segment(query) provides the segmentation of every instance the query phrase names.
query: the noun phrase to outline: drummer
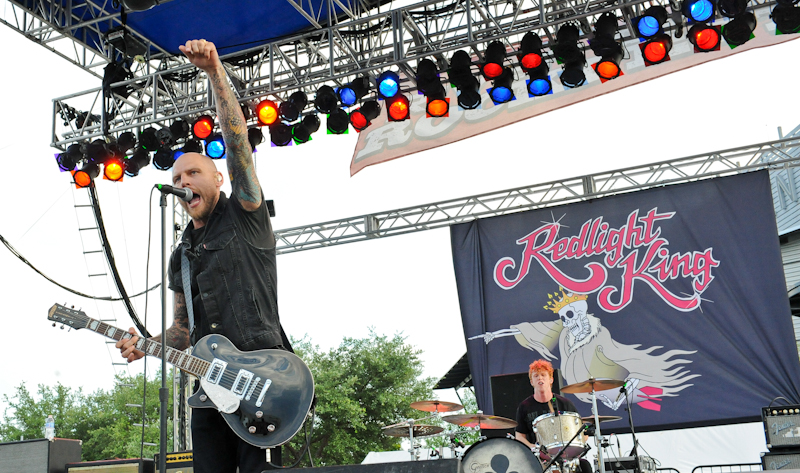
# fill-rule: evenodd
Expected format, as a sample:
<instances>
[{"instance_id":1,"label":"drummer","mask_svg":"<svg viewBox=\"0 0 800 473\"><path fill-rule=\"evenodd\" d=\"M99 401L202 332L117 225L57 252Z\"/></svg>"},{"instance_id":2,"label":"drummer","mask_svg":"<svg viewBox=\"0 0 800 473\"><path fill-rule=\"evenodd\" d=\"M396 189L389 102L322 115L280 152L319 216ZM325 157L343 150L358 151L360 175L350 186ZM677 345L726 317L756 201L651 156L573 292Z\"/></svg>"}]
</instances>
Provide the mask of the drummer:
<instances>
[{"instance_id":1,"label":"drummer","mask_svg":"<svg viewBox=\"0 0 800 473\"><path fill-rule=\"evenodd\" d=\"M535 393L526 399L518 406L516 418L517 424L515 431L516 439L530 447L536 446L536 438L533 428L535 419L542 415L557 412L569 412L578 413L575 406L568 398L552 393L552 384L554 380L552 364L545 360L539 359L529 365L529 378ZM580 473L592 473L591 464L583 457L580 461ZM589 439L584 432L584 443Z\"/></svg>"}]
</instances>

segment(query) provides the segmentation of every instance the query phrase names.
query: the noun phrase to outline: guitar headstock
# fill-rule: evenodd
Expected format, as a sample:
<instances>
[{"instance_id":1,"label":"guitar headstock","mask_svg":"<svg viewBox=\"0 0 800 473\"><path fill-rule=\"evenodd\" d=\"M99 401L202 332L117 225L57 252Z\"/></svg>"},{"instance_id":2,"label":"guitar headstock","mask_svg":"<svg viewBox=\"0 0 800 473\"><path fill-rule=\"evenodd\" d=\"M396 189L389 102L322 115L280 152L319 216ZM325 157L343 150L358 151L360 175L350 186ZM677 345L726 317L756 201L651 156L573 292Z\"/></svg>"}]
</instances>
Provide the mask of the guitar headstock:
<instances>
[{"instance_id":1,"label":"guitar headstock","mask_svg":"<svg viewBox=\"0 0 800 473\"><path fill-rule=\"evenodd\" d=\"M92 319L83 312L75 309L69 308L60 304L54 304L48 312L48 320L65 325L71 328L78 329L84 328L89 324Z\"/></svg>"}]
</instances>

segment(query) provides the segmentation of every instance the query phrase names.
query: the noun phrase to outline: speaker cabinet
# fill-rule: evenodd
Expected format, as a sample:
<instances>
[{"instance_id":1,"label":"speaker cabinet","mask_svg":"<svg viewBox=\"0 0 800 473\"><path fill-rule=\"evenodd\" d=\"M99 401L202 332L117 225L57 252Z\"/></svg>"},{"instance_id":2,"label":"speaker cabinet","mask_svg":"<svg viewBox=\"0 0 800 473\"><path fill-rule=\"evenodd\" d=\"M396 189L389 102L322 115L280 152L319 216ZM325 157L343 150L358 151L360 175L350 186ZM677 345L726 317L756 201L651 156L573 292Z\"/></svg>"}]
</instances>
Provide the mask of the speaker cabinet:
<instances>
[{"instance_id":1,"label":"speaker cabinet","mask_svg":"<svg viewBox=\"0 0 800 473\"><path fill-rule=\"evenodd\" d=\"M762 453L761 461L763 470L781 470L800 469L800 449L793 452L778 453L776 452Z\"/></svg>"},{"instance_id":2,"label":"speaker cabinet","mask_svg":"<svg viewBox=\"0 0 800 473\"><path fill-rule=\"evenodd\" d=\"M154 473L154 463L152 459L141 459L137 458L133 459L111 460L74 463L67 464L66 473Z\"/></svg>"},{"instance_id":3,"label":"speaker cabinet","mask_svg":"<svg viewBox=\"0 0 800 473\"><path fill-rule=\"evenodd\" d=\"M787 448L796 449L800 448L800 405L784 405L786 406L766 407L762 407L762 418L767 446L770 451Z\"/></svg>"},{"instance_id":4,"label":"speaker cabinet","mask_svg":"<svg viewBox=\"0 0 800 473\"><path fill-rule=\"evenodd\" d=\"M51 441L44 439L34 439L22 441L5 443L0 443L0 472L29 473L64 473L67 463L81 461L81 440L55 439Z\"/></svg>"},{"instance_id":5,"label":"speaker cabinet","mask_svg":"<svg viewBox=\"0 0 800 473\"><path fill-rule=\"evenodd\" d=\"M193 473L193 455L191 450L177 452L167 453L166 458L166 473ZM156 470L156 473L160 473L159 466L159 454L155 453L154 462Z\"/></svg>"},{"instance_id":6,"label":"speaker cabinet","mask_svg":"<svg viewBox=\"0 0 800 473\"><path fill-rule=\"evenodd\" d=\"M511 374L492 376L490 381L492 393L493 415L516 420L516 414L519 404L534 393L527 372ZM504 437L508 434L514 436L514 429L481 430L481 434L489 438L500 437ZM563 380L560 370L554 369L554 380L552 389L555 394L560 394L560 389L563 384Z\"/></svg>"}]
</instances>

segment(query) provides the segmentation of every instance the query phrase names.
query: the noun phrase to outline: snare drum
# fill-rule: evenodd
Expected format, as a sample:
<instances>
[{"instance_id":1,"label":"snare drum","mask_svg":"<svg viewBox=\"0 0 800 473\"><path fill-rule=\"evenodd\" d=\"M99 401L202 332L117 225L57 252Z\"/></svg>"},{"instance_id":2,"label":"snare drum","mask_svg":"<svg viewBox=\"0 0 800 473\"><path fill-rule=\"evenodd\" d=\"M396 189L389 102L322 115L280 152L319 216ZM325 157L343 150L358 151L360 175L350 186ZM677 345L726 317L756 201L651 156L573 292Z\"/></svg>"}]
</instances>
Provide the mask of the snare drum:
<instances>
[{"instance_id":1,"label":"snare drum","mask_svg":"<svg viewBox=\"0 0 800 473\"><path fill-rule=\"evenodd\" d=\"M461 461L461 473L484 473L488 471L501 472L518 472L543 473L541 464L530 449L524 444L516 440L507 438L490 438L475 443L466 450Z\"/></svg>"},{"instance_id":2,"label":"snare drum","mask_svg":"<svg viewBox=\"0 0 800 473\"><path fill-rule=\"evenodd\" d=\"M579 414L570 412L564 412L558 415L552 414L547 414L537 417L534 421L534 431L543 450L553 457L558 454L559 450L565 448L561 458L569 459L579 456L584 450L585 443L582 434L575 436L583 428L583 423ZM573 437L575 438L570 442Z\"/></svg>"}]
</instances>

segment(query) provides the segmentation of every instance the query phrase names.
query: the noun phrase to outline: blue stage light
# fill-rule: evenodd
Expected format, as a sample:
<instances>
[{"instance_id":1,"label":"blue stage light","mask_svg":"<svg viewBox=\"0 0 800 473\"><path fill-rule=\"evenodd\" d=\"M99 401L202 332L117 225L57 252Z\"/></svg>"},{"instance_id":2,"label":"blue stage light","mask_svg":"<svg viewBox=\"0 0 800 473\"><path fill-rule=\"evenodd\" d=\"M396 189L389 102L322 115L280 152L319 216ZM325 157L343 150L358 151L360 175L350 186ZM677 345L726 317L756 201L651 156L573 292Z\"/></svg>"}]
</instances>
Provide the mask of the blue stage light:
<instances>
[{"instance_id":1,"label":"blue stage light","mask_svg":"<svg viewBox=\"0 0 800 473\"><path fill-rule=\"evenodd\" d=\"M639 19L638 26L639 31L642 37L650 37L656 34L660 30L660 25L654 17L646 16Z\"/></svg>"},{"instance_id":2,"label":"blue stage light","mask_svg":"<svg viewBox=\"0 0 800 473\"><path fill-rule=\"evenodd\" d=\"M214 159L218 159L222 158L225 154L226 147L222 136L218 134L211 137L209 139L206 143L206 153L210 158Z\"/></svg>"},{"instance_id":3,"label":"blue stage light","mask_svg":"<svg viewBox=\"0 0 800 473\"><path fill-rule=\"evenodd\" d=\"M530 81L528 85L528 90L531 95L536 96L543 96L548 94L552 91L552 86L549 78L538 78Z\"/></svg>"},{"instance_id":4,"label":"blue stage light","mask_svg":"<svg viewBox=\"0 0 800 473\"><path fill-rule=\"evenodd\" d=\"M394 71L385 71L378 77L378 90L381 98L394 98L399 92L399 77Z\"/></svg>"},{"instance_id":5,"label":"blue stage light","mask_svg":"<svg viewBox=\"0 0 800 473\"><path fill-rule=\"evenodd\" d=\"M512 89L513 73L510 68L506 67L503 71L493 82L493 86L489 91L489 95L496 104L506 103L512 100L514 96Z\"/></svg>"},{"instance_id":6,"label":"blue stage light","mask_svg":"<svg viewBox=\"0 0 800 473\"><path fill-rule=\"evenodd\" d=\"M709 0L687 0L682 9L685 16L695 22L705 22L711 19L714 13L714 4Z\"/></svg>"},{"instance_id":7,"label":"blue stage light","mask_svg":"<svg viewBox=\"0 0 800 473\"><path fill-rule=\"evenodd\" d=\"M489 93L494 102L501 103L506 103L511 100L513 96L513 92L508 87L502 86L491 88Z\"/></svg>"},{"instance_id":8,"label":"blue stage light","mask_svg":"<svg viewBox=\"0 0 800 473\"><path fill-rule=\"evenodd\" d=\"M356 94L352 88L347 87L343 87L338 91L341 102L345 106L351 106L355 104L357 100Z\"/></svg>"}]
</instances>

